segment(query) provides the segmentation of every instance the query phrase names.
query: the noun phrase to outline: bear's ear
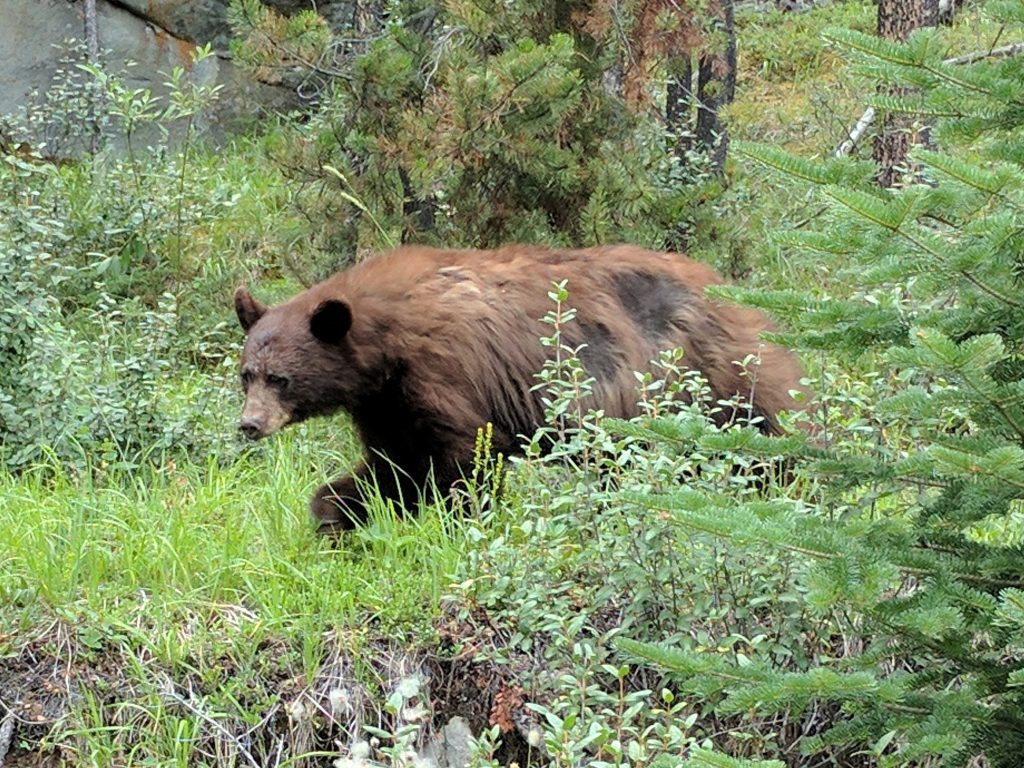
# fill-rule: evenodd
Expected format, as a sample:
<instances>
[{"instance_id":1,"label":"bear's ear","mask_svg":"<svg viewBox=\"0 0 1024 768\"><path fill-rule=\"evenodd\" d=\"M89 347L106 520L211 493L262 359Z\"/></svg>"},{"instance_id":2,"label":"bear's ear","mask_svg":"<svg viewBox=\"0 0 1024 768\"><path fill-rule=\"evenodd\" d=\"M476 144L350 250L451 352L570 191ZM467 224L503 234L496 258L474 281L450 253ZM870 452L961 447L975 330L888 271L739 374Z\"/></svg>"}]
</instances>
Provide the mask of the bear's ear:
<instances>
[{"instance_id":1,"label":"bear's ear","mask_svg":"<svg viewBox=\"0 0 1024 768\"><path fill-rule=\"evenodd\" d=\"M250 329L262 316L267 311L267 307L252 297L250 293L243 287L239 287L235 293L234 298L236 313L242 329L247 333Z\"/></svg>"},{"instance_id":2,"label":"bear's ear","mask_svg":"<svg viewBox=\"0 0 1024 768\"><path fill-rule=\"evenodd\" d=\"M350 306L342 300L325 300L315 308L310 318L310 329L313 336L324 343L333 344L339 343L349 331L352 321Z\"/></svg>"}]
</instances>

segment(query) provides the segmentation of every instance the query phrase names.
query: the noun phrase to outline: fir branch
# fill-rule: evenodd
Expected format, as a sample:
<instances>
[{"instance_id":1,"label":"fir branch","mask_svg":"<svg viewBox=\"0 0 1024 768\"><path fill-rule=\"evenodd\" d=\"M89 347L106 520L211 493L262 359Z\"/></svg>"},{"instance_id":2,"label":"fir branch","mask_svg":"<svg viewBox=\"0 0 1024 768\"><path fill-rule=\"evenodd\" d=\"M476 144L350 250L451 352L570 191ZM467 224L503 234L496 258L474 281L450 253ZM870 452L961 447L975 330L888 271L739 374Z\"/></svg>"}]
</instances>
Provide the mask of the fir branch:
<instances>
[{"instance_id":1,"label":"fir branch","mask_svg":"<svg viewBox=\"0 0 1024 768\"><path fill-rule=\"evenodd\" d=\"M1024 42L1019 42L998 48L975 52L942 60L941 65L964 65L990 58L1004 58L1016 56L1024 52ZM851 152L877 117L875 107L868 107L834 152L836 158L844 157ZM948 73L923 64L919 64L925 71L958 84ZM849 39L825 33L824 38L849 45ZM876 56L874 51L862 47L856 49ZM907 64L894 59L893 63Z\"/></svg>"},{"instance_id":2,"label":"fir branch","mask_svg":"<svg viewBox=\"0 0 1024 768\"><path fill-rule=\"evenodd\" d=\"M901 97L884 94L879 94L868 99L868 101L875 110L881 110L885 112L916 116L921 118L944 119L987 118L988 114L975 111L971 112L950 107L936 107L919 98Z\"/></svg>"},{"instance_id":3,"label":"fir branch","mask_svg":"<svg viewBox=\"0 0 1024 768\"><path fill-rule=\"evenodd\" d=\"M991 90L971 82L965 79L954 76L954 69L949 69L950 65L944 60L938 67L925 64L921 64L921 69L926 72L951 85L982 95L989 96L993 95Z\"/></svg>"},{"instance_id":4,"label":"fir branch","mask_svg":"<svg viewBox=\"0 0 1024 768\"><path fill-rule=\"evenodd\" d=\"M894 214L893 207L877 196L862 191L835 186L825 187L824 193L861 217L877 225L896 234L905 220L905 216Z\"/></svg>"},{"instance_id":5,"label":"fir branch","mask_svg":"<svg viewBox=\"0 0 1024 768\"><path fill-rule=\"evenodd\" d=\"M914 153L916 158L961 184L991 196L1001 195L1006 182L1000 182L995 173L978 167L964 160L948 155L924 149L919 149Z\"/></svg>"},{"instance_id":6,"label":"fir branch","mask_svg":"<svg viewBox=\"0 0 1024 768\"><path fill-rule=\"evenodd\" d=\"M910 68L920 66L923 62L918 59L905 55L910 50L908 46L877 36L850 29L832 28L823 31L822 36L826 41L844 46L857 52L898 66Z\"/></svg>"},{"instance_id":7,"label":"fir branch","mask_svg":"<svg viewBox=\"0 0 1024 768\"><path fill-rule=\"evenodd\" d=\"M830 166L805 160L772 146L752 142L736 141L731 144L733 150L762 164L796 178L816 184L830 184L838 182L840 174Z\"/></svg>"},{"instance_id":8,"label":"fir branch","mask_svg":"<svg viewBox=\"0 0 1024 768\"><path fill-rule=\"evenodd\" d=\"M750 504L734 507L719 506L704 495L690 489L680 489L669 493L623 493L623 499L648 509L671 514L674 522L690 530L726 540L736 539L743 536L785 551L819 560L836 560L851 557L858 550L847 541L841 549L838 544L830 549L820 539L817 547L795 544L788 540L795 531L794 525L774 526L757 515L744 515ZM895 559L891 565L902 573L923 580L937 577L943 573L954 579L979 586L1004 588L1009 587L1024 588L1024 580L995 579L964 572L946 571L939 567L923 567ZM806 522L817 529L812 532L827 537L835 535L836 529L821 521L804 518ZM741 522L753 523L741 528Z\"/></svg>"},{"instance_id":9,"label":"fir branch","mask_svg":"<svg viewBox=\"0 0 1024 768\"><path fill-rule=\"evenodd\" d=\"M961 380L965 382L978 397L998 412L1008 426L1015 432L1022 442L1024 442L1024 430L1007 410L1000 401L991 397L976 384L972 377L961 376ZM934 334L929 334L919 330L917 334L918 342L931 352L938 353L934 344ZM1019 303L1012 302L1012 306L1019 307ZM965 271L960 274L968 275Z\"/></svg>"},{"instance_id":10,"label":"fir branch","mask_svg":"<svg viewBox=\"0 0 1024 768\"><path fill-rule=\"evenodd\" d=\"M984 282L965 269L956 269L955 271L962 276L970 283L984 293L995 299L1015 308L1020 308L1022 304ZM899 235L930 255L939 263L945 266L950 266L949 259L943 254L920 238L916 237L901 226L896 227L889 230ZM881 226L885 226L884 222L878 221ZM860 213L857 209L851 208L856 212ZM1020 434L1024 439L1024 433Z\"/></svg>"},{"instance_id":11,"label":"fir branch","mask_svg":"<svg viewBox=\"0 0 1024 768\"><path fill-rule=\"evenodd\" d=\"M619 638L613 642L617 649L667 670L689 677L708 674L729 682L748 684L763 682L766 678L765 671L757 666L735 668L729 667L720 656L712 654L699 654L654 643L644 643L626 638Z\"/></svg>"},{"instance_id":12,"label":"fir branch","mask_svg":"<svg viewBox=\"0 0 1024 768\"><path fill-rule=\"evenodd\" d=\"M1016 169L1006 166L996 166L997 170L990 170L945 154L918 147L913 150L914 158L946 175L953 180L988 196L984 205L978 207L981 211L994 198L1018 211L1023 208L1007 190L1014 191L1024 186L1024 176ZM948 226L955 226L952 222L946 221L933 212L931 217Z\"/></svg>"}]
</instances>

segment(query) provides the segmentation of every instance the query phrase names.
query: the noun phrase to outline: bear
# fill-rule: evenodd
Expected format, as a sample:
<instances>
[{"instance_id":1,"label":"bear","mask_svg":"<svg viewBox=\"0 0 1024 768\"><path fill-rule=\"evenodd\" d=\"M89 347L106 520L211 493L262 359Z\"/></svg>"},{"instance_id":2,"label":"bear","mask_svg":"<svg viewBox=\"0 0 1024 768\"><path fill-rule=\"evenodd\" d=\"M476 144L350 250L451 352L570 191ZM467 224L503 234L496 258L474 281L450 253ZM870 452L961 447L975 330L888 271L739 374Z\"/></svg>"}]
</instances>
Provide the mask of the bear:
<instances>
[{"instance_id":1,"label":"bear","mask_svg":"<svg viewBox=\"0 0 1024 768\"><path fill-rule=\"evenodd\" d=\"M726 304L704 295L706 287L724 282L712 268L681 255L625 245L572 249L514 245L494 250L461 250L406 246L371 257L273 307L266 307L241 286L234 295L236 314L246 336L239 369L245 400L239 427L249 439L263 438L284 426L343 409L350 414L366 452L357 472L328 482L315 492L309 509L323 534L348 529L365 522L368 513L361 491L372 479L383 498L393 500L399 510L428 493L428 486L447 491L470 468L479 427L492 424L492 451L512 456L544 421L544 409L536 378L552 351L539 342L553 330L541 320L553 307L549 294L554 283L565 280L576 319L562 326L562 344L580 348L579 359L594 382L588 405L614 417L628 418L639 414L636 372L648 371L662 350L683 348L685 367L701 371L716 401L744 395L766 434L779 432L778 412L795 406L792 393L801 389L801 367L791 352L759 338L771 325L760 312ZM752 354L760 359L754 376L746 375L739 363Z\"/></svg>"}]
</instances>

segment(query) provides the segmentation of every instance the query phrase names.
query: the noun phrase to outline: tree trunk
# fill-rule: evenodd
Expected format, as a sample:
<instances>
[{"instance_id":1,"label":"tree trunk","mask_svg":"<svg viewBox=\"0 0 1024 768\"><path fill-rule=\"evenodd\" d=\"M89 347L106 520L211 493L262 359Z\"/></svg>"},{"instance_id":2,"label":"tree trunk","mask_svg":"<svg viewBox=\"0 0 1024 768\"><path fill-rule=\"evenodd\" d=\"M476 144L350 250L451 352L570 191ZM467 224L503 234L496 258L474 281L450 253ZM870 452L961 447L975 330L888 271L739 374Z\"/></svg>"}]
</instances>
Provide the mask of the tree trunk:
<instances>
[{"instance_id":1,"label":"tree trunk","mask_svg":"<svg viewBox=\"0 0 1024 768\"><path fill-rule=\"evenodd\" d=\"M87 48L89 63L94 64L98 63L99 53L98 32L96 10L96 0L85 0L84 5L84 32Z\"/></svg>"},{"instance_id":2,"label":"tree trunk","mask_svg":"<svg viewBox=\"0 0 1024 768\"><path fill-rule=\"evenodd\" d=\"M84 36L86 41L88 62L96 67L100 64L96 0L84 0ZM102 90L95 88L90 91L92 95L92 131L89 143L89 152L94 155L98 152L102 130L99 117L103 107Z\"/></svg>"},{"instance_id":3,"label":"tree trunk","mask_svg":"<svg viewBox=\"0 0 1024 768\"><path fill-rule=\"evenodd\" d=\"M875 139L873 157L878 168L877 179L882 188L897 185L904 174L914 174L909 162L909 150L917 142L914 132L914 119L908 115L886 114L880 124L880 131ZM924 19L924 0L879 0L877 23L878 36L891 40L903 42L907 40L911 32L921 26ZM891 88L887 91L892 95L905 95L906 89Z\"/></svg>"},{"instance_id":4,"label":"tree trunk","mask_svg":"<svg viewBox=\"0 0 1024 768\"><path fill-rule=\"evenodd\" d=\"M924 0L879 0L877 19L877 31L879 36L891 40L904 42L908 39L911 32L922 25Z\"/></svg>"},{"instance_id":5,"label":"tree trunk","mask_svg":"<svg viewBox=\"0 0 1024 768\"><path fill-rule=\"evenodd\" d=\"M937 25L940 13L940 0L922 0L921 21L921 26L925 27Z\"/></svg>"},{"instance_id":6,"label":"tree trunk","mask_svg":"<svg viewBox=\"0 0 1024 768\"><path fill-rule=\"evenodd\" d=\"M728 133L720 115L721 109L733 100L736 80L736 43L733 0L713 0L710 7L713 32L707 47L699 57L697 98L698 103L695 136L698 144L709 151L713 169L720 174L724 169L728 146Z\"/></svg>"},{"instance_id":7,"label":"tree trunk","mask_svg":"<svg viewBox=\"0 0 1024 768\"><path fill-rule=\"evenodd\" d=\"M692 56L685 54L673 59L669 64L670 75L667 84L665 109L666 121L673 150L681 160L692 150L694 134L690 118L693 105L693 73Z\"/></svg>"}]
</instances>

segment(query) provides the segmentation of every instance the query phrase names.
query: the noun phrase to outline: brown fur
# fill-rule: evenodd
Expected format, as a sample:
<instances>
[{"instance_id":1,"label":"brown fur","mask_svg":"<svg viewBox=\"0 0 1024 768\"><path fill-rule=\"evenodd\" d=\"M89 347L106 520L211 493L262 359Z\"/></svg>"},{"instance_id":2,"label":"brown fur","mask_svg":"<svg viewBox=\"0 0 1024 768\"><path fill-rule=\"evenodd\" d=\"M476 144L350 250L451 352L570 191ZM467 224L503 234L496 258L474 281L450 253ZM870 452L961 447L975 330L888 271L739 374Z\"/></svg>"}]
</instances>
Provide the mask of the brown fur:
<instances>
[{"instance_id":1,"label":"brown fur","mask_svg":"<svg viewBox=\"0 0 1024 768\"><path fill-rule=\"evenodd\" d=\"M550 351L538 342L553 329L538 320L553 308L548 293L553 283L565 279L578 318L563 327L563 344L586 345L580 359L595 378L593 404L610 416L629 417L638 413L635 371L646 371L661 350L683 347L685 365L702 371L717 399L750 394L751 382L734 362L754 353L760 357L751 404L768 432L777 430L776 412L794 405L788 391L799 388L800 367L791 354L758 338L769 325L760 313L710 300L703 289L722 280L708 267L675 254L653 253L629 245L561 251L529 246L512 246L494 251L453 250L407 247L370 259L304 291L282 305L268 309L239 288L235 308L247 336L241 364L247 399L241 426L252 437L263 436L286 424L342 409L348 410L368 451L362 470L321 487L312 499L312 512L323 528L347 527L366 519L358 484L373 475L384 497L414 504L431 472L442 491L458 480L471 457L478 427L493 424L493 449L508 454L518 451L521 435L531 435L544 419L540 393L531 391Z\"/></svg>"}]
</instances>

